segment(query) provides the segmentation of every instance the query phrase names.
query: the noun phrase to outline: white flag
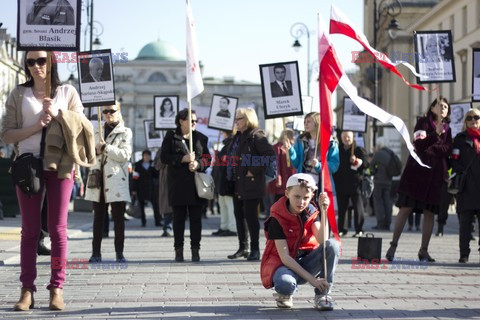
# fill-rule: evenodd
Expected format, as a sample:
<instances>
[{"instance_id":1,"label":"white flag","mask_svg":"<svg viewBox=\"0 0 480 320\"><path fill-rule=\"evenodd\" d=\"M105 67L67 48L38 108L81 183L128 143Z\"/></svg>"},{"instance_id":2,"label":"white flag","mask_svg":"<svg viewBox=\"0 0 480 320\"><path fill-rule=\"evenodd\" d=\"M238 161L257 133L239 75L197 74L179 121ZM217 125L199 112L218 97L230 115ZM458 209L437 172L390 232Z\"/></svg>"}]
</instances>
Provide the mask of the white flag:
<instances>
[{"instance_id":1,"label":"white flag","mask_svg":"<svg viewBox=\"0 0 480 320\"><path fill-rule=\"evenodd\" d=\"M187 100L189 101L202 92L204 89L199 63L198 54L198 49L196 36L195 25L191 8L189 4L189 0L186 0L186 31L187 35L186 54L187 57L186 64Z\"/></svg>"}]
</instances>

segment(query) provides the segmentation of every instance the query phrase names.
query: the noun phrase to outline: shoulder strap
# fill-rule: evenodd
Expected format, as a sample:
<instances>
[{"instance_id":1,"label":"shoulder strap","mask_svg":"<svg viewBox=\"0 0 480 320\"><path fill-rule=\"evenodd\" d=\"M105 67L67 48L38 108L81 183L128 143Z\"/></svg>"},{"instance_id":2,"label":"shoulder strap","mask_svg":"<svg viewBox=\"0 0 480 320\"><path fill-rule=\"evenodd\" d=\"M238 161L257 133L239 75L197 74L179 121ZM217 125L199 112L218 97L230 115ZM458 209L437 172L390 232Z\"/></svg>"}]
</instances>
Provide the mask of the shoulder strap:
<instances>
[{"instance_id":1,"label":"shoulder strap","mask_svg":"<svg viewBox=\"0 0 480 320\"><path fill-rule=\"evenodd\" d=\"M44 156L45 146L46 133L47 129L48 128L44 127L43 126L42 133L40 148L40 159L43 159Z\"/></svg>"}]
</instances>

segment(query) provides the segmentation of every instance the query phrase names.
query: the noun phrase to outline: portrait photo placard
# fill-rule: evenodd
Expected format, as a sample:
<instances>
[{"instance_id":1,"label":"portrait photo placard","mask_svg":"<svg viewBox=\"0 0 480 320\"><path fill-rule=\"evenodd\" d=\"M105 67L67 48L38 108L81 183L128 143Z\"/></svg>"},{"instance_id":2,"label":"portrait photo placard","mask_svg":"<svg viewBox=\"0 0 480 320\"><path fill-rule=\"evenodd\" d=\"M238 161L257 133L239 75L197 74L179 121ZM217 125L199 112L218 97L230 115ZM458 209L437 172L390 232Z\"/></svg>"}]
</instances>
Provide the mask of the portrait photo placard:
<instances>
[{"instance_id":1,"label":"portrait photo placard","mask_svg":"<svg viewBox=\"0 0 480 320\"><path fill-rule=\"evenodd\" d=\"M437 31L414 31L414 41L416 57L415 61L416 65L416 71L422 76L417 78L418 83L428 83L451 82L456 82L452 35L450 30L439 30Z\"/></svg>"},{"instance_id":2,"label":"portrait photo placard","mask_svg":"<svg viewBox=\"0 0 480 320\"><path fill-rule=\"evenodd\" d=\"M64 0L41 3L45 1L17 0L18 5L17 12L17 40L18 50L36 50L59 51L78 51L80 47L81 0Z\"/></svg>"},{"instance_id":3,"label":"portrait photo placard","mask_svg":"<svg viewBox=\"0 0 480 320\"><path fill-rule=\"evenodd\" d=\"M268 119L288 116L303 115L302 99L299 79L298 64L297 60L289 62L283 62L259 65L261 79L265 118Z\"/></svg>"},{"instance_id":4,"label":"portrait photo placard","mask_svg":"<svg viewBox=\"0 0 480 320\"><path fill-rule=\"evenodd\" d=\"M154 126L156 130L176 129L175 118L179 110L179 96L175 95L171 96L163 95L154 95Z\"/></svg>"},{"instance_id":5,"label":"portrait photo placard","mask_svg":"<svg viewBox=\"0 0 480 320\"><path fill-rule=\"evenodd\" d=\"M213 94L209 117L208 122L208 127L210 128L222 130L229 131L233 130L235 119L236 110L238 105L238 97L233 97L215 94Z\"/></svg>"},{"instance_id":6,"label":"portrait photo placard","mask_svg":"<svg viewBox=\"0 0 480 320\"><path fill-rule=\"evenodd\" d=\"M480 102L480 50L479 48L475 48L473 49L472 80L472 101L476 102Z\"/></svg>"},{"instance_id":7,"label":"portrait photo placard","mask_svg":"<svg viewBox=\"0 0 480 320\"><path fill-rule=\"evenodd\" d=\"M451 120L450 125L452 137L453 138L459 133L461 132L463 128L464 120L465 116L468 111L468 110L472 108L472 104L470 103L452 103L451 105L450 103L451 113L450 118Z\"/></svg>"},{"instance_id":8,"label":"portrait photo placard","mask_svg":"<svg viewBox=\"0 0 480 320\"><path fill-rule=\"evenodd\" d=\"M155 124L154 120L144 120L144 126L145 132L146 144L148 148L160 148L163 140L163 135L161 130L159 130L155 129Z\"/></svg>"},{"instance_id":9,"label":"portrait photo placard","mask_svg":"<svg viewBox=\"0 0 480 320\"><path fill-rule=\"evenodd\" d=\"M367 126L367 115L360 110L352 100L348 97L344 97L343 104L344 102L343 115L342 130L345 131L362 132L366 132Z\"/></svg>"},{"instance_id":10,"label":"portrait photo placard","mask_svg":"<svg viewBox=\"0 0 480 320\"><path fill-rule=\"evenodd\" d=\"M85 107L112 105L115 104L115 96L114 83L113 68L110 49L87 52L80 52L78 57L77 66L79 83L80 95L82 102Z\"/></svg>"},{"instance_id":11,"label":"portrait photo placard","mask_svg":"<svg viewBox=\"0 0 480 320\"><path fill-rule=\"evenodd\" d=\"M365 148L366 145L365 136L364 132L354 132L354 139L356 146L363 148Z\"/></svg>"}]
</instances>

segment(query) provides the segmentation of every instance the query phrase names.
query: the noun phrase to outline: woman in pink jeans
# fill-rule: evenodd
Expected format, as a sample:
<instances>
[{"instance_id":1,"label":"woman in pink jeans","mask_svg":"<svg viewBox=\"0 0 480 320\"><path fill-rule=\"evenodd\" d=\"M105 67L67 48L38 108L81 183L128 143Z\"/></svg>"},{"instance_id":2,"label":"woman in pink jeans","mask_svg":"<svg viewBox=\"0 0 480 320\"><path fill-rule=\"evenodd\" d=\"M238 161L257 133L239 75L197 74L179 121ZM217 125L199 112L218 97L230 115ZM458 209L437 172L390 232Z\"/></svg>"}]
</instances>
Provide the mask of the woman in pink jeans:
<instances>
[{"instance_id":1,"label":"woman in pink jeans","mask_svg":"<svg viewBox=\"0 0 480 320\"><path fill-rule=\"evenodd\" d=\"M21 268L20 279L22 287L20 300L16 303L14 309L18 311L25 311L34 307L34 300L33 293L37 291L34 282L37 276L36 263L36 253L41 223L41 211L42 201L45 192L48 202L48 227L52 244L51 253L51 279L47 288L50 292L49 310L64 310L63 294L62 290L65 279L65 269L67 254L67 226L68 206L73 185L74 165L77 161L65 152L65 148L59 150L59 156L64 158L58 165L57 169L48 162L50 148L46 148L43 164L44 188L38 193L30 196L25 194L17 187L16 191L20 209L22 222L21 243ZM1 138L5 144L15 143L16 156L26 153L31 153L39 158L42 135L42 129L48 127L45 140L48 147L52 125L55 121L63 125L84 123L83 106L75 88L69 85L62 85L59 80L57 70L56 63L52 63L51 74L51 95L46 97L47 51L31 51L26 53L25 66L27 81L14 89L7 100L6 107L6 113L2 120ZM62 165L66 159L70 160L67 165ZM71 140L64 137L66 143Z\"/></svg>"}]
</instances>

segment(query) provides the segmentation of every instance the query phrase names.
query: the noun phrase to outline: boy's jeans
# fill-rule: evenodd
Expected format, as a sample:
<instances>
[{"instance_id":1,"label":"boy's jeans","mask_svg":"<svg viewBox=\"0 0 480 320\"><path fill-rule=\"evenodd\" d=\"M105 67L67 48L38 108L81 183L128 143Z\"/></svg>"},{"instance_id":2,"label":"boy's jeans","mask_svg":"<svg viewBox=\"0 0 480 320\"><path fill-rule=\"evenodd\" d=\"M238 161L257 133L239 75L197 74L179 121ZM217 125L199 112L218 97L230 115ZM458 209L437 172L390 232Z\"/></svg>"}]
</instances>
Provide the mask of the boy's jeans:
<instances>
[{"instance_id":1,"label":"boy's jeans","mask_svg":"<svg viewBox=\"0 0 480 320\"><path fill-rule=\"evenodd\" d=\"M306 281L294 272L285 266L280 266L275 272L273 278L274 287L277 293L284 295L292 295L296 290L298 285L307 283ZM323 259L323 244L307 255L297 260L298 263L308 272L316 277L325 278L324 274ZM336 240L332 239L328 239L326 243L326 252L327 274L326 280L330 284L329 289L329 294L333 284L335 271L338 261L340 248ZM315 294L321 294L321 292L315 287Z\"/></svg>"}]
</instances>

